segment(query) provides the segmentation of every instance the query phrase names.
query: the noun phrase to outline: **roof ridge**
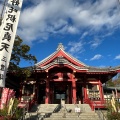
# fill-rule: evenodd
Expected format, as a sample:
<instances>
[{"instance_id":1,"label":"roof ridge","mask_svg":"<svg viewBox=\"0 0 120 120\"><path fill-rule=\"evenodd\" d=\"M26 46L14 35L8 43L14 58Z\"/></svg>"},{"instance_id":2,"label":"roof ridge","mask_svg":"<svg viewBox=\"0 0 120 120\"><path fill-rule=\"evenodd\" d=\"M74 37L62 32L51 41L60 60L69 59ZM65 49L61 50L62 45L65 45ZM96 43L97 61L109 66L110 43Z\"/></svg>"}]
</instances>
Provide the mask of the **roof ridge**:
<instances>
[{"instance_id":1,"label":"roof ridge","mask_svg":"<svg viewBox=\"0 0 120 120\"><path fill-rule=\"evenodd\" d=\"M47 57L41 61L35 64L35 66L38 66L39 64L43 64L42 63L47 61L48 60L61 50L63 53L72 59L76 62L78 63L76 64L81 64L86 67L90 67L89 66L85 64L71 55L67 52L66 52L62 43L59 43L57 48L56 51L51 54Z\"/></svg>"}]
</instances>

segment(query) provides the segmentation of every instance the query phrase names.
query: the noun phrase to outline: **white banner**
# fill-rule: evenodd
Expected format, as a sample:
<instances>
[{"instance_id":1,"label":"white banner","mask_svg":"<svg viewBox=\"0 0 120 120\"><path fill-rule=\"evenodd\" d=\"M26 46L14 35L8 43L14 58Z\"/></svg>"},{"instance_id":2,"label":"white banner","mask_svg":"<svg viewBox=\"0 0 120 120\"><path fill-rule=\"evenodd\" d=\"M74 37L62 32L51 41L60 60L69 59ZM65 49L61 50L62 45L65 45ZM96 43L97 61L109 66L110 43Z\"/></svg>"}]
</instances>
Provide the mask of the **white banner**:
<instances>
[{"instance_id":1,"label":"white banner","mask_svg":"<svg viewBox=\"0 0 120 120\"><path fill-rule=\"evenodd\" d=\"M4 14L5 14L3 20L0 33L0 87L5 87L5 82L6 74L9 64L11 56L13 46L16 33L19 19L21 9L23 0L8 0L8 2L6 6L6 10Z\"/></svg>"}]
</instances>

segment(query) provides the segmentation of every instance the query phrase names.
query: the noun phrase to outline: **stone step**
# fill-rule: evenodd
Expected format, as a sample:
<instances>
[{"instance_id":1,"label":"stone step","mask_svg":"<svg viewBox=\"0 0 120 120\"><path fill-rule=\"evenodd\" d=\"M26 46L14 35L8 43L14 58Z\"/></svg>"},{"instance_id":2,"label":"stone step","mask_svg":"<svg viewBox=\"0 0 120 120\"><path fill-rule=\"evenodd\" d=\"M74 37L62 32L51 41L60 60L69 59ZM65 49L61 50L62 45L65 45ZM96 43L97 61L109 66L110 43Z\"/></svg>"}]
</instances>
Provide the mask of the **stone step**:
<instances>
[{"instance_id":1,"label":"stone step","mask_svg":"<svg viewBox=\"0 0 120 120\"><path fill-rule=\"evenodd\" d=\"M78 116L83 119L90 120L99 120L98 116L95 115L91 116L85 115L87 116L82 115ZM64 118L64 115L60 116L52 116L44 119L48 120L52 119L50 120L55 119L53 120L63 119ZM34 118L38 119L36 118L41 117L43 116L37 116L36 114L32 115L34 114L30 115L29 117L29 115L25 117L27 118L31 118L33 120L32 118ZM77 114L76 116L66 116L68 115L65 116L67 120L68 118L69 120L72 119L70 120L78 118Z\"/></svg>"},{"instance_id":2,"label":"stone step","mask_svg":"<svg viewBox=\"0 0 120 120\"><path fill-rule=\"evenodd\" d=\"M99 118L93 118L87 119L89 118L83 118L79 117L77 118L44 118L44 120L99 120Z\"/></svg>"},{"instance_id":3,"label":"stone step","mask_svg":"<svg viewBox=\"0 0 120 120\"><path fill-rule=\"evenodd\" d=\"M79 113L82 115L97 115L97 113L93 112L90 112L86 113ZM52 116L60 116L65 113L52 113ZM78 113L66 113L66 115L76 115Z\"/></svg>"},{"instance_id":4,"label":"stone step","mask_svg":"<svg viewBox=\"0 0 120 120\"><path fill-rule=\"evenodd\" d=\"M96 116L81 116L80 114L80 118L84 118L85 120L85 118L89 120L89 119L93 119L94 117L94 120L99 118ZM65 118L71 118L69 119L78 118L78 116L77 116L65 116ZM55 119L64 118L64 116L60 116L62 117L50 117L48 118Z\"/></svg>"},{"instance_id":5,"label":"stone step","mask_svg":"<svg viewBox=\"0 0 120 120\"><path fill-rule=\"evenodd\" d=\"M35 105L33 108L34 111L30 111L30 113L27 113L26 116L26 120L28 119L33 120L37 120L38 118L40 119L42 117L46 117L42 120L99 120L99 118L97 114L97 112L96 114L94 110L93 112L88 104L65 104L66 110L62 107L63 108L59 107L59 109L57 113L53 113L53 112L58 105L59 104L41 104L39 105ZM78 118L78 114L76 113L75 112L75 107L78 106L81 110L80 116ZM67 110L72 110L69 112L65 111ZM67 118L62 118L65 116Z\"/></svg>"},{"instance_id":6,"label":"stone step","mask_svg":"<svg viewBox=\"0 0 120 120\"><path fill-rule=\"evenodd\" d=\"M96 114L91 115L83 114L79 114L81 115L77 114L71 115L64 114L60 114L62 115L51 115L50 118L60 118L64 116L71 118L77 117L78 115L81 116L83 118L93 118L94 116L94 118L99 116Z\"/></svg>"},{"instance_id":7,"label":"stone step","mask_svg":"<svg viewBox=\"0 0 120 120\"><path fill-rule=\"evenodd\" d=\"M85 112L92 111L89 105L87 104L65 104L66 109L69 109L67 110L72 109L70 110L74 111L76 106L78 106L81 110L81 111Z\"/></svg>"},{"instance_id":8,"label":"stone step","mask_svg":"<svg viewBox=\"0 0 120 120\"><path fill-rule=\"evenodd\" d=\"M31 112L43 112L48 113L53 112L55 108L56 108L58 104L42 104L38 105L34 105L30 111Z\"/></svg>"},{"instance_id":9,"label":"stone step","mask_svg":"<svg viewBox=\"0 0 120 120\"><path fill-rule=\"evenodd\" d=\"M61 119L65 120L63 119L67 120L71 120L76 119L74 120L79 119L82 120L80 119L85 120L101 120L98 118L93 117L95 118L85 118L79 117L73 118L69 118L65 117L67 118L45 118L42 120L63 120Z\"/></svg>"},{"instance_id":10,"label":"stone step","mask_svg":"<svg viewBox=\"0 0 120 120\"><path fill-rule=\"evenodd\" d=\"M80 116L84 118L88 118L99 117L95 115L89 116L85 115L87 116L81 115ZM69 118L73 118L79 116L77 115L73 115L75 116L70 115L72 116L65 115L68 119L69 116ZM62 116L50 116L50 118L60 118L64 116L64 115L60 115Z\"/></svg>"},{"instance_id":11,"label":"stone step","mask_svg":"<svg viewBox=\"0 0 120 120\"><path fill-rule=\"evenodd\" d=\"M67 120L69 119L70 120L80 120L78 119L82 120L80 119L87 120L99 120L99 118L97 114L98 113L96 113L93 111L86 113L80 113L79 118L77 113L66 113L68 114L60 113L54 113L48 118L43 119L46 120L65 120L63 119ZM66 118L63 118L64 117Z\"/></svg>"},{"instance_id":12,"label":"stone step","mask_svg":"<svg viewBox=\"0 0 120 120\"><path fill-rule=\"evenodd\" d=\"M68 113L70 114L58 113L52 113L50 117L51 118L63 118L64 114L67 118L74 118L78 117L78 114L76 113L70 113L72 114ZM97 119L97 116L98 118L97 113L96 113L90 112L92 113L80 113L80 117L89 119L90 118L95 118L96 117ZM34 116L32 117L39 115L39 116L43 116L46 114L44 113L39 113L41 114L33 113L29 113L28 115L28 113L25 115L29 117L30 115L31 117Z\"/></svg>"}]
</instances>

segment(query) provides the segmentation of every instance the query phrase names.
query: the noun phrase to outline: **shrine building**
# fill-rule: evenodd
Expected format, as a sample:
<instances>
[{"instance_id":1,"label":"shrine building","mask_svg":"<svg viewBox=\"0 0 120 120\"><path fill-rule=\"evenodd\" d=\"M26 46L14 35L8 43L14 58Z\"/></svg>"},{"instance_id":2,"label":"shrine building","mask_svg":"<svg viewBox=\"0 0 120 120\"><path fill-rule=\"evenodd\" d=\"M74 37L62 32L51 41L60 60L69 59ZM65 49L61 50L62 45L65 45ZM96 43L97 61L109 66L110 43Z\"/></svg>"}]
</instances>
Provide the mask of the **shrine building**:
<instances>
[{"instance_id":1,"label":"shrine building","mask_svg":"<svg viewBox=\"0 0 120 120\"><path fill-rule=\"evenodd\" d=\"M105 83L119 72L120 72L120 67L108 67L104 68L94 67L89 66L78 60L66 52L65 51L63 46L60 42L56 51L41 61L36 64L34 68L30 77L25 80L24 79L21 83L20 92L20 96L19 96L21 100L25 99L25 97L29 97L30 100L39 104L60 104L61 100L64 100L66 104L70 104L81 103L81 104L86 103L90 104L94 101L97 104L101 104L99 107L103 107L101 102L102 101L104 101L103 83Z\"/></svg>"}]
</instances>

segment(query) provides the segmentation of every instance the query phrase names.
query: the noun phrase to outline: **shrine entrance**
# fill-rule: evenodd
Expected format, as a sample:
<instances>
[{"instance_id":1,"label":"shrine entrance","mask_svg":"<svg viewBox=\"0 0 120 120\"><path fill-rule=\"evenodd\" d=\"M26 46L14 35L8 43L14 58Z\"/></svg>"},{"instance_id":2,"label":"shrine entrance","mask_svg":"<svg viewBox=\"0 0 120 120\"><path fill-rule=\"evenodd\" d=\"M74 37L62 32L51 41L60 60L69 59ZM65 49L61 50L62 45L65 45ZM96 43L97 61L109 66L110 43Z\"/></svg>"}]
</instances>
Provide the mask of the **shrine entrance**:
<instances>
[{"instance_id":1,"label":"shrine entrance","mask_svg":"<svg viewBox=\"0 0 120 120\"><path fill-rule=\"evenodd\" d=\"M45 102L45 86L46 88L45 84L39 84L38 87L38 95L37 100L38 104L44 104Z\"/></svg>"},{"instance_id":2,"label":"shrine entrance","mask_svg":"<svg viewBox=\"0 0 120 120\"><path fill-rule=\"evenodd\" d=\"M61 100L65 102L65 104L83 103L84 94L82 93L84 93L84 89L83 84L77 83L76 87L74 88L72 85L72 81L50 81L49 84L49 90L48 97L49 95L48 100L49 102L47 103L52 104L60 104L61 102ZM46 104L45 100L46 98L46 93L45 88L46 90L46 85L44 84L39 84L38 89L38 95L37 100L39 104L44 104L44 103Z\"/></svg>"},{"instance_id":3,"label":"shrine entrance","mask_svg":"<svg viewBox=\"0 0 120 120\"><path fill-rule=\"evenodd\" d=\"M50 87L51 85L50 89L51 88L50 92L51 90L50 94L51 92L50 96L51 102L53 104L60 104L62 99L63 100L64 100L66 104L68 104L72 103L72 95L71 82L70 81L68 82L62 82L58 81L60 82L51 82Z\"/></svg>"},{"instance_id":4,"label":"shrine entrance","mask_svg":"<svg viewBox=\"0 0 120 120\"><path fill-rule=\"evenodd\" d=\"M78 104L83 103L84 93L84 89L83 85L78 83L76 86L76 103L80 103Z\"/></svg>"}]
</instances>

